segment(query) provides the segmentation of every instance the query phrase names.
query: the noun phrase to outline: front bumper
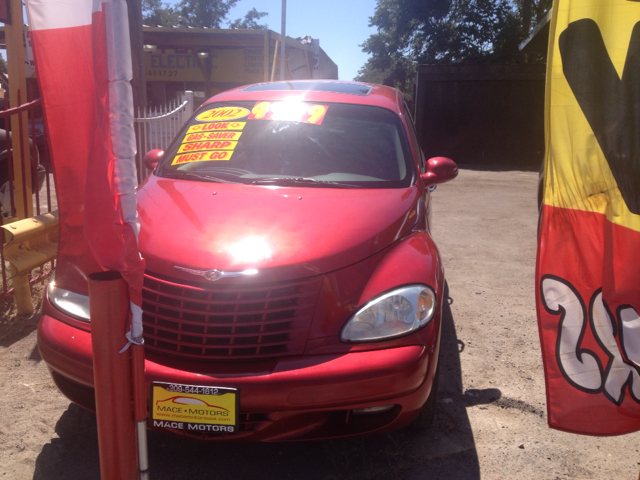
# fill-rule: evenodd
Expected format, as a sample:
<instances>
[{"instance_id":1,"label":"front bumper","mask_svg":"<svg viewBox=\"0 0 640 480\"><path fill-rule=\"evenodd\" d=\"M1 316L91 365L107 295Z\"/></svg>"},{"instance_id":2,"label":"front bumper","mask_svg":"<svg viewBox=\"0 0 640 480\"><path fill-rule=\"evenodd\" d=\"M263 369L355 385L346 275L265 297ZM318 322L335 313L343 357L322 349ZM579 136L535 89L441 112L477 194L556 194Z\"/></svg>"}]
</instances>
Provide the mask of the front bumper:
<instances>
[{"instance_id":1,"label":"front bumper","mask_svg":"<svg viewBox=\"0 0 640 480\"><path fill-rule=\"evenodd\" d=\"M146 385L153 381L203 386L238 388L240 393L240 431L233 434L220 433L188 434L206 439L270 441L331 438L394 430L410 422L417 414L429 395L435 371L438 347L433 350L417 345L343 354L285 357L275 360L240 364L212 363L204 365L183 365L179 368L172 368L153 359L146 359ZM58 387L71 400L88 409L94 409L91 333L43 314L38 331L38 343L41 355L47 364ZM378 405L396 405L390 411L379 414L353 416L350 410ZM182 431L175 430L179 434L186 434Z\"/></svg>"}]
</instances>

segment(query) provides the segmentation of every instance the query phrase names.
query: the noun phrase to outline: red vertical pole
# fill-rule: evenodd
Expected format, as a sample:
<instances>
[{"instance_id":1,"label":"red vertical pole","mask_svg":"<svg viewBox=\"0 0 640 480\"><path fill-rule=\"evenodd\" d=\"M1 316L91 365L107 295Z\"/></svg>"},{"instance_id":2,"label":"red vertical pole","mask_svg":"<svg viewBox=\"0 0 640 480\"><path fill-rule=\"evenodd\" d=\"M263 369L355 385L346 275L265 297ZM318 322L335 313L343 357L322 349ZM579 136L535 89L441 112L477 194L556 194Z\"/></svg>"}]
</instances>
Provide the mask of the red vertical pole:
<instances>
[{"instance_id":1,"label":"red vertical pole","mask_svg":"<svg viewBox=\"0 0 640 480\"><path fill-rule=\"evenodd\" d=\"M94 379L101 478L103 480L138 480L138 474L136 433L134 425L132 395L131 348L122 353L118 353L126 343L125 334L127 330L130 309L129 305L128 286L119 273L111 271L89 274L89 287Z\"/></svg>"}]
</instances>

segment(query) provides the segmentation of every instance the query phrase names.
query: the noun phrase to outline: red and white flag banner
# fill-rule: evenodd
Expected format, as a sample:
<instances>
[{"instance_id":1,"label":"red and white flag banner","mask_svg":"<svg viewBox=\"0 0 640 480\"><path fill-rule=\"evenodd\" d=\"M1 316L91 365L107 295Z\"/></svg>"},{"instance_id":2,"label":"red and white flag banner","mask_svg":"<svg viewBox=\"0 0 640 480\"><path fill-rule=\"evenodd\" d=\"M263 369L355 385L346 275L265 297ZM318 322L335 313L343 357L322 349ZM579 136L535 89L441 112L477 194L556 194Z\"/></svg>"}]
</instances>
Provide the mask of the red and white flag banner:
<instances>
[{"instance_id":1,"label":"red and white flag banner","mask_svg":"<svg viewBox=\"0 0 640 480\"><path fill-rule=\"evenodd\" d=\"M137 181L135 162L135 136L133 128L133 107L130 80L132 76L127 8L125 0L26 0L27 11L41 96L43 101L55 175L61 226L56 282L59 287L82 294L87 294L86 274L102 270L117 270L129 284L133 318L130 339L140 340L142 336L141 299L144 263L138 251L137 240L139 225L137 218L135 192Z\"/></svg>"},{"instance_id":2,"label":"red and white flag banner","mask_svg":"<svg viewBox=\"0 0 640 480\"><path fill-rule=\"evenodd\" d=\"M553 7L547 72L546 121L547 145L544 174L544 196L541 216L536 273L536 301L547 389L548 422L551 427L570 432L595 435L615 435L640 430L640 242L640 3L627 0L556 0Z\"/></svg>"}]
</instances>

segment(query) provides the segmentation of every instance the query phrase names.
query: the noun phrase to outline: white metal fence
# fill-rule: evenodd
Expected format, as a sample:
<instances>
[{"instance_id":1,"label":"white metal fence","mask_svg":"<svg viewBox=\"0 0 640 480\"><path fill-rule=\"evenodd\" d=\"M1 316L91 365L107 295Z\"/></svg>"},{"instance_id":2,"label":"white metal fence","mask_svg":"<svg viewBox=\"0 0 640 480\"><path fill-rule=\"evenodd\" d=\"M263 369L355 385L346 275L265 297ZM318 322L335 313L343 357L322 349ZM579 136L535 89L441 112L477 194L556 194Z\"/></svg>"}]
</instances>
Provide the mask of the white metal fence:
<instances>
[{"instance_id":1,"label":"white metal fence","mask_svg":"<svg viewBox=\"0 0 640 480\"><path fill-rule=\"evenodd\" d=\"M149 150L154 149L166 150L171 141L193 113L194 109L194 93L188 90L182 94L181 100L177 99L162 107L138 111L138 117L134 120L136 132L137 149L138 153L137 162L138 180L142 181L149 173L143 163L143 157Z\"/></svg>"}]
</instances>

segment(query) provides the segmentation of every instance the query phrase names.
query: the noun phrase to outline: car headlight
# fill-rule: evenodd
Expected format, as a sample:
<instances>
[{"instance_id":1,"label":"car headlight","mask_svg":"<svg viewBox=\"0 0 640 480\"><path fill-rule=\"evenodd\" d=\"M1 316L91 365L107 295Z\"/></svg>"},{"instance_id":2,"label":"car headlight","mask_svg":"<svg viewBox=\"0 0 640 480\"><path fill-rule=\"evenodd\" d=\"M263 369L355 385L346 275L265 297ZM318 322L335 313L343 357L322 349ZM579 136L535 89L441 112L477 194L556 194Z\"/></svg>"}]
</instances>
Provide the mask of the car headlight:
<instances>
[{"instance_id":1,"label":"car headlight","mask_svg":"<svg viewBox=\"0 0 640 480\"><path fill-rule=\"evenodd\" d=\"M436 295L430 287L423 285L411 285L392 290L371 301L363 307L345 324L340 335L340 339L345 342L362 342L383 340L404 335L417 330L428 324L433 317L436 307Z\"/></svg>"},{"instance_id":2,"label":"car headlight","mask_svg":"<svg viewBox=\"0 0 640 480\"><path fill-rule=\"evenodd\" d=\"M53 278L48 285L47 290L48 297L51 304L64 313L76 319L90 323L89 297L85 295L80 294L63 289L57 286L55 282L55 278Z\"/></svg>"}]
</instances>

